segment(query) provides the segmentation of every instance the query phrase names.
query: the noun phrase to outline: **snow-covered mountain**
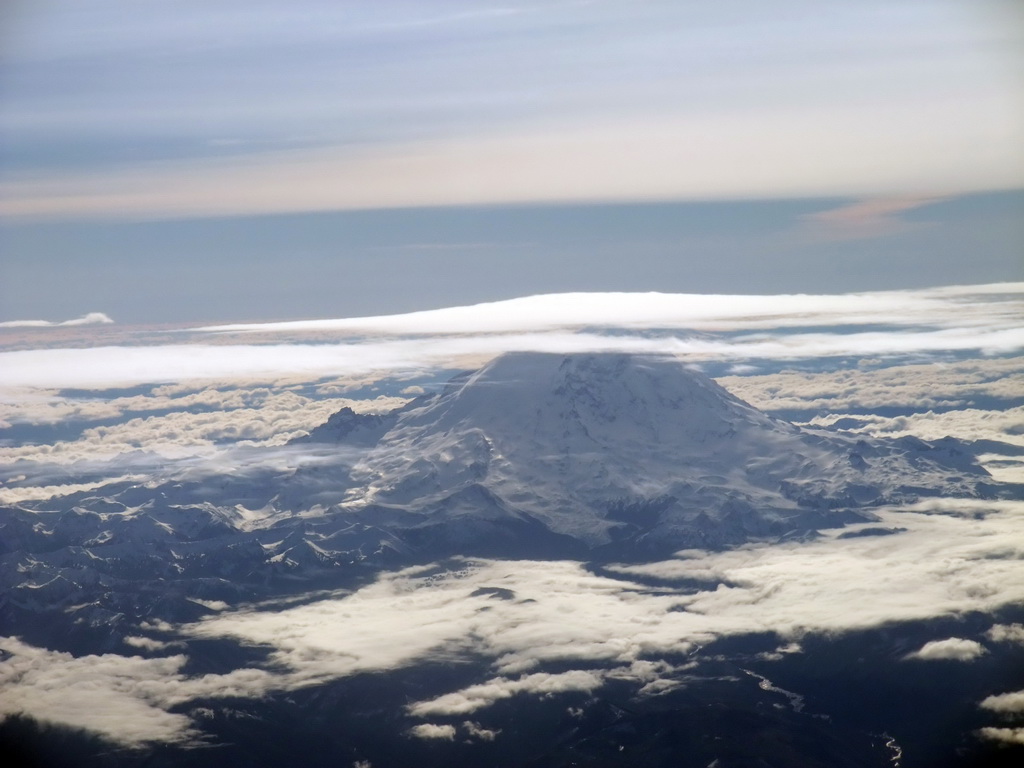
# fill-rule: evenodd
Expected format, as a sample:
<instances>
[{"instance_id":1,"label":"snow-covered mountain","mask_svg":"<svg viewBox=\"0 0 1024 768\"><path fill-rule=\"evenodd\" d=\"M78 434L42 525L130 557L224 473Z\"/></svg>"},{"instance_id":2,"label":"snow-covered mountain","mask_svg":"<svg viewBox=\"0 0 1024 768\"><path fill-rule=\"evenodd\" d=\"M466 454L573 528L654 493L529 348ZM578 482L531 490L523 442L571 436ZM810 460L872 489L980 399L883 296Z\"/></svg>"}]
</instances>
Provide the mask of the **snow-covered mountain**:
<instances>
[{"instance_id":1,"label":"snow-covered mountain","mask_svg":"<svg viewBox=\"0 0 1024 768\"><path fill-rule=\"evenodd\" d=\"M288 449L337 458L287 470L265 467L256 473L188 476L161 482L120 481L57 499L0 508L0 630L23 633L35 625L48 635L55 622L93 635L101 645L111 642L110 627L149 618L181 621L203 611L196 599L235 603L296 578L316 580L456 555L503 557L582 557L592 560L644 560L687 548L725 548L750 540L812 535L818 529L871 518L872 505L912 500L923 495L986 496L998 489L958 441L866 440L836 432L804 429L765 415L675 359L613 354L565 355L509 353L392 413L381 416L341 411Z\"/></svg>"},{"instance_id":2,"label":"snow-covered mountain","mask_svg":"<svg viewBox=\"0 0 1024 768\"><path fill-rule=\"evenodd\" d=\"M346 509L355 511L405 510L437 518L435 524L453 528L475 515L513 510L589 547L613 546L618 555L666 552L686 546L720 546L738 543L751 536L780 535L841 523L866 505L924 494L975 495L983 491L986 474L954 440L938 445L915 440L870 441L800 428L769 416L734 397L711 380L674 359L616 354L562 355L513 352L451 382L443 392L406 407L354 468ZM464 502L471 489L475 504Z\"/></svg>"}]
</instances>

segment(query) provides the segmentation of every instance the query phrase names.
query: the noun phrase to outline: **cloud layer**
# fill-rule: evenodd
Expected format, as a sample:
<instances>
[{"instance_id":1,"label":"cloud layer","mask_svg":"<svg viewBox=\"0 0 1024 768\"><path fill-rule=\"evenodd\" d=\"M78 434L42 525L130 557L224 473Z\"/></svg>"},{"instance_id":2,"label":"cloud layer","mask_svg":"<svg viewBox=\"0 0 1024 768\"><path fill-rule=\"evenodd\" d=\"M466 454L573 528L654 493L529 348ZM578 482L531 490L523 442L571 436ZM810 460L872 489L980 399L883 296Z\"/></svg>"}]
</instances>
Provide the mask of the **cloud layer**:
<instances>
[{"instance_id":1,"label":"cloud layer","mask_svg":"<svg viewBox=\"0 0 1024 768\"><path fill-rule=\"evenodd\" d=\"M706 331L729 331L833 325L930 325L946 328L1007 323L1020 316L1024 282L834 295L732 295L644 293L579 293L538 295L504 301L379 317L210 326L196 329L211 332L308 332L414 334L493 333L522 333L571 327L678 328Z\"/></svg>"},{"instance_id":2,"label":"cloud layer","mask_svg":"<svg viewBox=\"0 0 1024 768\"><path fill-rule=\"evenodd\" d=\"M1004 355L1024 348L1024 283L836 296L703 296L676 294L575 294L536 296L517 300L388 317L245 326L215 326L204 331L319 334L318 343L208 343L23 350L0 353L0 388L93 388L196 379L274 380L283 377L319 377L424 370L467 359L482 360L513 349L558 352L617 351L676 355L693 360L794 360L826 357L907 355L965 351ZM565 330L595 326L624 330L613 335ZM866 325L891 327L883 330L859 329Z\"/></svg>"},{"instance_id":3,"label":"cloud layer","mask_svg":"<svg viewBox=\"0 0 1024 768\"><path fill-rule=\"evenodd\" d=\"M267 665L190 678L181 673L184 655L147 659L110 655L75 658L4 639L9 658L1 664L4 712L27 711L38 717L97 730L126 743L194 738L190 719L165 710L201 698L235 696L257 698L268 693L316 685L357 673L398 668L429 660L490 658L491 676L469 686L408 705L408 715L418 718L465 717L508 697L597 690L609 679L632 681L640 691L658 692L683 680L701 660L700 646L720 637L769 632L790 643L810 633L837 633L895 622L984 611L1024 601L1024 557L1019 534L1024 521L1024 503L937 499L902 510L881 510L879 525L906 529L893 535L843 538L832 532L810 542L755 543L727 552L686 552L663 562L615 567L606 575L595 575L578 562L467 560L454 567L416 567L381 575L374 584L291 608L224 610L199 622L180 627L147 624L130 642L134 647L159 651L165 643L198 638L229 638L270 649ZM979 640L951 638L926 644L914 658L971 660L987 650ZM997 713L1018 712L1019 692L986 699L982 707ZM449 738L448 723L425 722L414 737ZM989 634L993 643L1015 638L1012 625L996 625ZM644 586L653 577L661 586Z\"/></svg>"}]
</instances>

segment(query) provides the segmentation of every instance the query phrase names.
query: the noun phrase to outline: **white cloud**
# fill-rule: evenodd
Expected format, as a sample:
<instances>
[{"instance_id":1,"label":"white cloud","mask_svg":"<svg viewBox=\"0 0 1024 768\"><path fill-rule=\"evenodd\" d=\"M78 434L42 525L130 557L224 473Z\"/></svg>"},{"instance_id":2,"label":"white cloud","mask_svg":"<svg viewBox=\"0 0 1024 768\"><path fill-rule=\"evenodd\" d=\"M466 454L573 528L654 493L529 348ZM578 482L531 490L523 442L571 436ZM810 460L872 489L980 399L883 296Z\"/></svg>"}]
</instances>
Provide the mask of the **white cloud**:
<instances>
[{"instance_id":1,"label":"white cloud","mask_svg":"<svg viewBox=\"0 0 1024 768\"><path fill-rule=\"evenodd\" d=\"M372 333L429 335L459 333L523 333L574 327L605 326L628 328L680 328L710 331L756 330L849 324L931 325L948 328L995 324L1009 328L1024 312L1024 307L1005 297L1024 293L1024 283L1003 283L994 285L952 286L939 289L904 290L832 295L736 295L641 293L578 293L537 295L502 301L387 316L211 326L194 330L221 333L294 333L325 332L352 334Z\"/></svg>"},{"instance_id":2,"label":"white cloud","mask_svg":"<svg viewBox=\"0 0 1024 768\"><path fill-rule=\"evenodd\" d=\"M277 333L322 343L200 343L99 347L79 349L28 349L0 353L0 388L97 388L133 384L195 380L251 382L406 372L456 364L467 358L487 358L513 349L557 352L612 351L681 355L693 360L805 359L826 356L870 356L970 350L1003 354L1024 348L1024 309L1012 298L1024 291L1024 283L1001 284L999 294L987 286L824 296L715 296L672 294L558 294L396 316L247 326L219 326L208 331ZM888 331L798 332L806 326L870 324L894 326ZM570 330L592 326L615 327L636 333L611 336ZM678 329L681 335L651 337L640 332L649 329ZM714 331L753 331L748 335L714 336Z\"/></svg>"},{"instance_id":3,"label":"white cloud","mask_svg":"<svg viewBox=\"0 0 1024 768\"><path fill-rule=\"evenodd\" d=\"M131 647L153 652L165 650L172 647L181 647L182 643L170 643L143 636L125 636L122 641Z\"/></svg>"},{"instance_id":4,"label":"white cloud","mask_svg":"<svg viewBox=\"0 0 1024 768\"><path fill-rule=\"evenodd\" d=\"M989 696L981 702L980 706L985 709L1002 714L1011 715L1024 714L1024 691L1013 692Z\"/></svg>"},{"instance_id":5,"label":"white cloud","mask_svg":"<svg viewBox=\"0 0 1024 768\"><path fill-rule=\"evenodd\" d=\"M720 377L718 381L736 395L762 409L817 409L840 415L855 409L869 410L888 407L900 407L915 411L925 411L942 408L972 408L979 398L1018 399L1024 391L1024 357L1009 358L982 358L953 362L914 364L871 369L845 369L811 373L792 371L760 375Z\"/></svg>"},{"instance_id":6,"label":"white cloud","mask_svg":"<svg viewBox=\"0 0 1024 768\"><path fill-rule=\"evenodd\" d=\"M430 659L490 658L492 673L483 681L409 705L409 713L418 717L467 715L511 696L595 690L609 679L634 681L642 693L654 695L681 682L689 667L665 663L666 654L686 655L720 636L775 632L786 642L778 652L796 652L801 637L1002 607L1024 602L1021 537L1023 502L935 499L900 510L878 509L879 526L906 528L899 534L840 539L834 530L810 542L755 543L726 552L688 552L659 563L616 566L610 576L590 574L581 562L464 560L453 569L422 566L381 574L373 584L283 610L276 606L227 609L185 627L156 626L167 642L188 638L230 638L272 649L267 666L188 678L181 674L184 657L148 659L112 656L74 658L5 639L3 647L15 654L0 666L3 712L27 711L42 718L95 729L126 742L186 738L190 727L187 717L167 714L167 708L205 697L259 697L269 692L311 686L357 673L399 668ZM916 658L972 659L985 651L979 642L949 637L923 646ZM633 576L657 576L663 583L654 589L632 580ZM993 707L1015 707L1016 695L990 700ZM992 636L1013 636L1012 624ZM694 580L709 582L705 588L692 591ZM142 639L128 642L142 648L151 645ZM674 579L686 580L678 590L671 585Z\"/></svg>"},{"instance_id":7,"label":"white cloud","mask_svg":"<svg viewBox=\"0 0 1024 768\"><path fill-rule=\"evenodd\" d=\"M112 324L114 321L106 314L98 312L92 312L78 318L61 322L57 325L66 326L90 325L99 324Z\"/></svg>"},{"instance_id":8,"label":"white cloud","mask_svg":"<svg viewBox=\"0 0 1024 768\"><path fill-rule=\"evenodd\" d=\"M153 387L152 393L102 399L73 397L57 394L55 390L13 388L6 390L0 403L0 419L9 424L59 424L71 421L107 421L117 419L129 413L170 410L230 411L244 409L296 410L314 401L280 387L249 387L242 385L236 380L225 386L209 386L196 390L195 385Z\"/></svg>"},{"instance_id":9,"label":"white cloud","mask_svg":"<svg viewBox=\"0 0 1024 768\"><path fill-rule=\"evenodd\" d=\"M904 658L929 661L938 660L972 661L985 654L987 650L977 641L954 637L943 640L930 641L917 651L909 654Z\"/></svg>"},{"instance_id":10,"label":"white cloud","mask_svg":"<svg viewBox=\"0 0 1024 768\"><path fill-rule=\"evenodd\" d=\"M520 670L535 665L534 654L550 659L586 657L612 659L631 655L631 641L619 637L622 627L588 625L593 616L568 617L561 637L551 635L553 612L570 609L574 598L589 601L608 617L646 614L646 607L619 599L622 581L591 576L576 562L520 563L519 574L503 574L504 563L485 563L467 565L467 570L431 576L429 569L415 568L384 575L375 583L349 596L271 614L257 611L222 614L186 628L187 633L205 637L229 636L276 646L278 663L293 670L294 680L347 675L361 670L388 669L432 656L435 652L449 654L477 644L479 637L509 668L514 660ZM518 601L500 601L472 593L483 587L504 587L507 583L522 592ZM545 644L529 642L529 632L544 632ZM522 602L531 596L536 602ZM317 659L315 666L306 659Z\"/></svg>"},{"instance_id":11,"label":"white cloud","mask_svg":"<svg viewBox=\"0 0 1024 768\"><path fill-rule=\"evenodd\" d=\"M115 424L92 427L84 430L78 442L88 444L91 449L121 451L135 449L155 450L165 444L177 446L208 445L219 442L246 440L261 443L277 437L276 443L280 444L321 424L332 414L352 401L335 399L316 400L287 392L275 395L268 395L251 407L240 407L233 410L205 411L179 410L170 414L135 418ZM367 409L364 402L359 408Z\"/></svg>"},{"instance_id":12,"label":"white cloud","mask_svg":"<svg viewBox=\"0 0 1024 768\"><path fill-rule=\"evenodd\" d=\"M829 632L957 613L968 610L989 610L1024 599L1024 577L1018 562L1024 556L1018 531L1024 522L1024 503L944 499L922 502L900 510L877 509L878 522L827 532L822 538L806 543L753 544L722 553L686 553L679 559L641 565L620 566L615 569L622 574L721 582L722 586L680 599L687 612L703 616L710 631L772 631L794 639L806 632ZM840 532L878 526L908 529L893 535L837 539Z\"/></svg>"},{"instance_id":13,"label":"white cloud","mask_svg":"<svg viewBox=\"0 0 1024 768\"><path fill-rule=\"evenodd\" d=\"M200 392L178 398L137 396L110 400L105 404L115 415L125 408L132 410L182 409L165 414L131 418L117 423L86 428L76 439L40 445L0 446L0 462L9 463L24 461L37 463L33 486L0 488L0 498L12 501L44 498L99 486L92 484L44 486L48 473L41 465L74 464L79 468L107 463L110 471L120 473L132 466L141 471L147 461L138 453L144 451L151 463L169 469L193 456L217 464L216 458L231 450L224 445L265 446L269 449L265 458L271 464L282 457L283 446L289 441L324 423L329 416L346 406L361 413L393 410L408 401L404 398L385 397L363 400L344 398L309 398L289 391L275 392L265 389L238 389L230 392ZM77 407L73 401L63 401L54 407L31 400L28 406L8 405L7 413L12 420L47 424L54 414L75 412ZM242 463L251 464L260 460L256 455L248 455ZM231 410L202 410L212 405L221 405ZM122 457L133 453L131 460Z\"/></svg>"},{"instance_id":14,"label":"white cloud","mask_svg":"<svg viewBox=\"0 0 1024 768\"><path fill-rule=\"evenodd\" d=\"M811 542L757 543L727 552L693 552L665 562L614 567L623 577L595 576L575 562L469 561L457 571L412 568L381 576L377 582L356 592L282 611L228 611L183 628L188 636L233 638L274 648L275 675L251 679L257 690L303 686L362 671L394 668L429 658L448 658L466 653L491 657L497 678L413 706L414 714L466 714L512 694L586 688L610 675L643 682L674 678L675 669L650 664L667 653L686 653L718 636L772 631L792 642L809 633L828 633L974 611L988 611L1024 600L1024 576L1019 532L1024 521L1024 502L944 500L924 502L906 510L879 510L877 525L906 528L901 534L840 539L835 531ZM978 642L954 638L930 644L916 655L920 658L970 658L984 650ZM631 575L710 582L704 590L648 589L628 579ZM570 663L603 664L603 671L576 670L551 675L537 669L548 663ZM495 599L493 589L507 590L512 599Z\"/></svg>"},{"instance_id":15,"label":"white cloud","mask_svg":"<svg viewBox=\"0 0 1024 768\"><path fill-rule=\"evenodd\" d=\"M407 732L415 738L433 740L446 740L450 741L454 740L456 733L455 727L447 724L443 725L427 723L415 725Z\"/></svg>"},{"instance_id":16,"label":"white cloud","mask_svg":"<svg viewBox=\"0 0 1024 768\"><path fill-rule=\"evenodd\" d=\"M520 693L543 695L573 691L592 692L604 683L604 673L597 671L574 670L560 674L536 673L513 679L499 677L432 700L411 704L406 708L412 716L425 717L440 715L463 715L491 705L497 701L508 698Z\"/></svg>"},{"instance_id":17,"label":"white cloud","mask_svg":"<svg viewBox=\"0 0 1024 768\"><path fill-rule=\"evenodd\" d=\"M791 642L778 647L773 651L758 654L758 658L768 661L776 661L782 659L787 655L804 652L802 646L796 642Z\"/></svg>"},{"instance_id":18,"label":"white cloud","mask_svg":"<svg viewBox=\"0 0 1024 768\"><path fill-rule=\"evenodd\" d=\"M469 720L462 722L462 727L470 737L485 741L492 741L501 733L501 729L488 729L483 727L478 723Z\"/></svg>"},{"instance_id":19,"label":"white cloud","mask_svg":"<svg viewBox=\"0 0 1024 768\"><path fill-rule=\"evenodd\" d=\"M91 312L81 317L60 322L54 322L42 320L20 320L0 322L0 328L43 327L65 327L89 325L104 324L111 324L114 322L108 315L98 312Z\"/></svg>"},{"instance_id":20,"label":"white cloud","mask_svg":"<svg viewBox=\"0 0 1024 768\"><path fill-rule=\"evenodd\" d=\"M217 600L205 600L194 597L188 597L189 601L215 611L221 611L228 608L229 604L223 601Z\"/></svg>"},{"instance_id":21,"label":"white cloud","mask_svg":"<svg viewBox=\"0 0 1024 768\"><path fill-rule=\"evenodd\" d=\"M848 431L883 437L897 437L912 434L926 440L936 440L950 435L965 440L989 439L1012 444L1024 445L1024 406L999 410L983 410L967 408L937 413L931 411L887 418L873 415L851 415L840 412L824 417L816 417L809 422L813 426L831 426L844 419L852 418L859 424L854 427L847 427Z\"/></svg>"},{"instance_id":22,"label":"white cloud","mask_svg":"<svg viewBox=\"0 0 1024 768\"><path fill-rule=\"evenodd\" d=\"M121 475L105 478L104 480L84 483L68 483L57 485L29 485L12 487L8 486L0 487L0 504L16 504L21 502L46 499L99 488L108 483L129 482L144 482L148 477L144 475Z\"/></svg>"},{"instance_id":23,"label":"white cloud","mask_svg":"<svg viewBox=\"0 0 1024 768\"><path fill-rule=\"evenodd\" d=\"M41 349L0 353L0 387L77 388L101 388L162 381L236 378L248 382L273 380L285 371L312 379L336 375L406 372L456 364L463 357L492 357L508 351L527 350L565 354L581 352L620 352L673 355L693 360L775 359L792 360L834 356L898 355L960 350L1002 354L1024 349L1024 328L964 328L929 331L755 335L727 339L680 337L649 338L561 332L412 339L397 341L367 341L344 344L230 345L169 345L157 347L114 347L83 349Z\"/></svg>"},{"instance_id":24,"label":"white cloud","mask_svg":"<svg viewBox=\"0 0 1024 768\"><path fill-rule=\"evenodd\" d=\"M44 390L10 388L0 394L0 428L7 428L14 424L33 424L48 425L65 423L69 421L114 419L122 416L122 410L111 401L83 400L61 397Z\"/></svg>"},{"instance_id":25,"label":"white cloud","mask_svg":"<svg viewBox=\"0 0 1024 768\"><path fill-rule=\"evenodd\" d=\"M109 654L79 657L32 647L15 638L0 638L0 646L11 654L0 666L0 716L26 712L40 720L66 724L94 731L126 744L140 744L150 741L182 741L195 737L187 716L165 712L167 703L162 694L167 682L180 680L180 669L186 661L184 655L147 659Z\"/></svg>"},{"instance_id":26,"label":"white cloud","mask_svg":"<svg viewBox=\"0 0 1024 768\"><path fill-rule=\"evenodd\" d=\"M990 628L986 634L986 638L993 642L1006 642L1024 645L1024 625L1015 623L1007 625L997 624Z\"/></svg>"},{"instance_id":27,"label":"white cloud","mask_svg":"<svg viewBox=\"0 0 1024 768\"><path fill-rule=\"evenodd\" d=\"M1006 744L1017 745L1024 745L1024 727L1011 728L1007 727L986 727L979 730L979 734L986 739Z\"/></svg>"}]
</instances>

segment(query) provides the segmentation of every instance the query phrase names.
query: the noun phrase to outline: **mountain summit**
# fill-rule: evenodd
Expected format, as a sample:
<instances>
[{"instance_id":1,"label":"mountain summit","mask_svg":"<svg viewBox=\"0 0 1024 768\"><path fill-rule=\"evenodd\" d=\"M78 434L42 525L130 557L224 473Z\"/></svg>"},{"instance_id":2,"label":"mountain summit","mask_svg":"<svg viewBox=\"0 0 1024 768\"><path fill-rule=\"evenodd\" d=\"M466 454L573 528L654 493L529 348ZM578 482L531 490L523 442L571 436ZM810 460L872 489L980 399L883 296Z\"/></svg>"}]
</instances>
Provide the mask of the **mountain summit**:
<instances>
[{"instance_id":1,"label":"mountain summit","mask_svg":"<svg viewBox=\"0 0 1024 768\"><path fill-rule=\"evenodd\" d=\"M921 493L975 495L984 471L952 444L938 447L918 440L870 441L831 432L803 429L764 414L674 358L618 354L510 353L452 381L441 393L412 402L354 468L347 509L414 512L453 529L449 506L458 499L462 524L477 514L494 514L494 507L538 522L553 533L568 536L591 548L609 548L622 555L633 549L665 551L690 546L728 546L755 536L780 535L866 518L856 509ZM467 492L475 493L483 508L476 510L464 503Z\"/></svg>"}]
</instances>

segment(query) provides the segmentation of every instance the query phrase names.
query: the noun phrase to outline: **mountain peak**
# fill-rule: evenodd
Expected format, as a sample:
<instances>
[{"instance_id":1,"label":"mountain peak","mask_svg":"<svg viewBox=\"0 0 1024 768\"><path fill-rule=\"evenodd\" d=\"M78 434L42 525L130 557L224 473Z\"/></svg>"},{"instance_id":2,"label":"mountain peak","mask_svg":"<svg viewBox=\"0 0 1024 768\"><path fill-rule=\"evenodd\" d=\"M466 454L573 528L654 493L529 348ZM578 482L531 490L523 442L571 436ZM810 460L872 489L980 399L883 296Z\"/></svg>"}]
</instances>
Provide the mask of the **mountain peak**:
<instances>
[{"instance_id":1,"label":"mountain peak","mask_svg":"<svg viewBox=\"0 0 1024 768\"><path fill-rule=\"evenodd\" d=\"M937 489L963 481L963 469L908 455L907 447L875 440L870 459L854 440L839 434L805 430L762 413L674 357L621 354L509 353L452 380L441 394L410 404L354 470L353 506L389 507L431 515L468 486L481 486L506 509L541 521L549 530L597 546L642 536L662 549L739 543L750 536L779 534L802 528L841 523L852 509L900 496L916 476Z\"/></svg>"},{"instance_id":2,"label":"mountain peak","mask_svg":"<svg viewBox=\"0 0 1024 768\"><path fill-rule=\"evenodd\" d=\"M680 437L689 442L751 422L762 428L772 420L735 397L698 371L689 369L674 357L615 353L558 354L517 351L500 356L478 370L458 378L416 418L407 418L407 423L434 423L446 429L472 425L509 436L544 433L549 441L566 449L582 447L570 443L581 433L592 441L606 442L610 451L620 442L638 438L660 442L667 440L681 450Z\"/></svg>"}]
</instances>

